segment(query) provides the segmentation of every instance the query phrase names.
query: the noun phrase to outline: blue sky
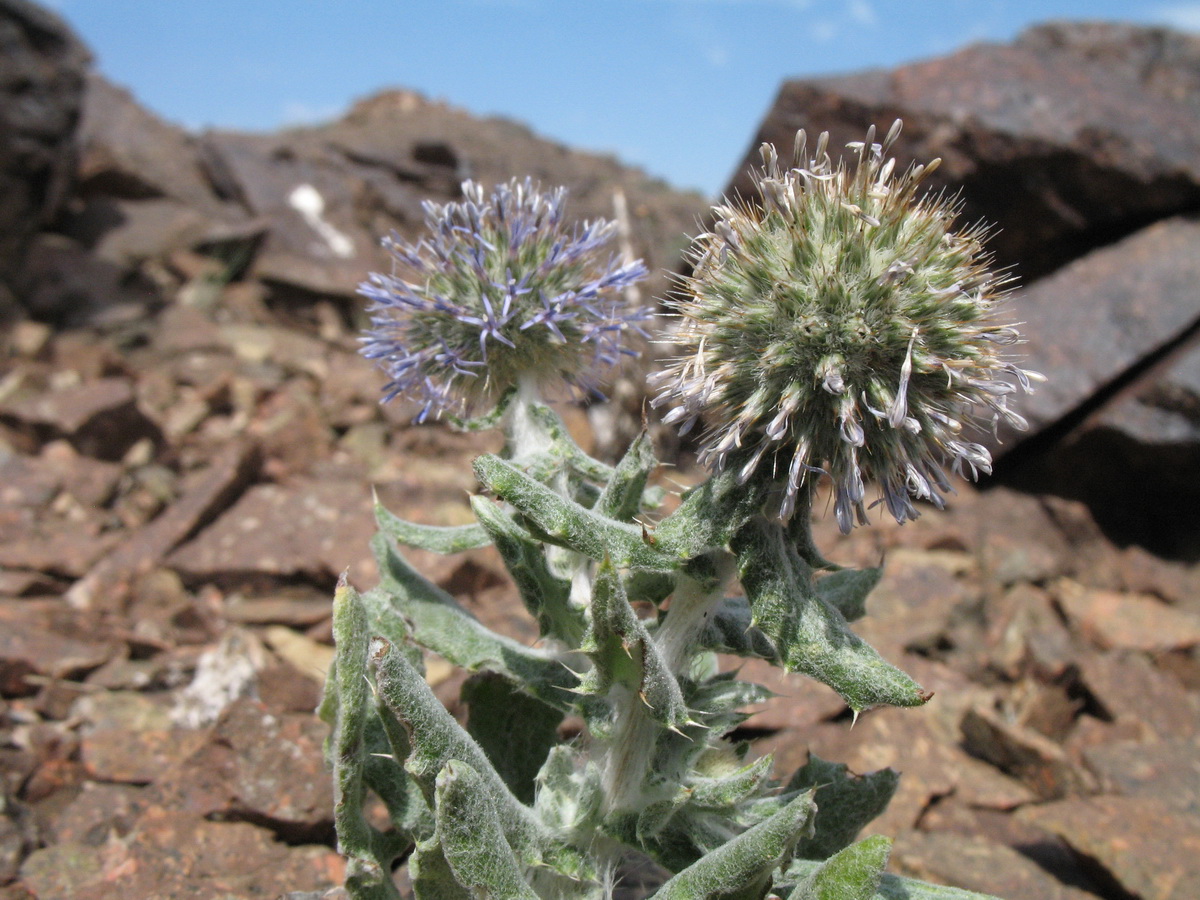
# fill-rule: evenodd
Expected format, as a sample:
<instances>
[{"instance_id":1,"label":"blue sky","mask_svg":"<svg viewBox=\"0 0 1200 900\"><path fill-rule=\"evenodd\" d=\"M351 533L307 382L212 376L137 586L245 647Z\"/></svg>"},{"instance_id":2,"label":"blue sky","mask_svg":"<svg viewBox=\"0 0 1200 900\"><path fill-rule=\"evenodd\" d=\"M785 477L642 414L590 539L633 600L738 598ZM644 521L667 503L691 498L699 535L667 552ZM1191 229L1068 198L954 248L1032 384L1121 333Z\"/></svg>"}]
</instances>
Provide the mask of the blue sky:
<instances>
[{"instance_id":1,"label":"blue sky","mask_svg":"<svg viewBox=\"0 0 1200 900\"><path fill-rule=\"evenodd\" d=\"M1092 18L1163 24L1200 31L1200 3L1129 0L661 0L210 0L48 0L92 48L100 70L164 118L190 128L217 127L258 130L335 118L354 100L387 87L405 87L480 114L495 114L521 121L545 136L582 149L609 152L675 184L713 194L722 190L784 79L879 67L939 55L978 40L1008 41L1029 24L1056 18Z\"/></svg>"}]
</instances>

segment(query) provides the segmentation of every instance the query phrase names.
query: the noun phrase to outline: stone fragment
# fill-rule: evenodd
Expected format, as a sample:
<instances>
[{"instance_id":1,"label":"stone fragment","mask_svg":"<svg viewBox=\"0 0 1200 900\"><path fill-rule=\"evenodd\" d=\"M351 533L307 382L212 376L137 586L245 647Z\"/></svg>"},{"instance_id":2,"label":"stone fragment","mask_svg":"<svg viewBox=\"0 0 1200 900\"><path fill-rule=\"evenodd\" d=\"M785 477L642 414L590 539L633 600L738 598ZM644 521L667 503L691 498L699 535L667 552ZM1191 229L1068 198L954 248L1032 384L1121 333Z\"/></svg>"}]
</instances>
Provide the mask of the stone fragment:
<instances>
[{"instance_id":1,"label":"stone fragment","mask_svg":"<svg viewBox=\"0 0 1200 900\"><path fill-rule=\"evenodd\" d=\"M1145 743L1130 741L1114 742L1089 748L1082 754L1088 766L1098 777L1105 790L1131 796L1150 797L1181 813L1200 816L1200 741L1192 737L1167 739L1154 743Z\"/></svg>"},{"instance_id":2,"label":"stone fragment","mask_svg":"<svg viewBox=\"0 0 1200 900\"><path fill-rule=\"evenodd\" d=\"M106 644L81 642L19 619L0 616L0 695L12 697L36 693L37 685L31 678L37 677L68 678L80 675L98 667L114 654L113 646Z\"/></svg>"},{"instance_id":3,"label":"stone fragment","mask_svg":"<svg viewBox=\"0 0 1200 900\"><path fill-rule=\"evenodd\" d=\"M1156 667L1143 655L1136 653L1102 653L1080 657L1078 681L1091 698L1099 714L1118 724L1135 724L1146 740L1193 737L1200 734L1200 700L1194 692L1186 690L1175 676Z\"/></svg>"},{"instance_id":4,"label":"stone fragment","mask_svg":"<svg viewBox=\"0 0 1200 900\"><path fill-rule=\"evenodd\" d=\"M275 713L253 699L234 700L208 734L205 744L158 783L156 796L166 807L213 818L235 818L270 824L275 832L293 841L324 840L332 831L333 797L321 747L329 729L310 714Z\"/></svg>"},{"instance_id":5,"label":"stone fragment","mask_svg":"<svg viewBox=\"0 0 1200 900\"><path fill-rule=\"evenodd\" d=\"M1040 798L1053 799L1090 791L1092 786L1088 773L1072 763L1061 746L1033 730L1009 722L990 710L978 707L968 711L963 717L961 724L964 746L968 752L986 761L1023 782Z\"/></svg>"},{"instance_id":6,"label":"stone fragment","mask_svg":"<svg viewBox=\"0 0 1200 900\"><path fill-rule=\"evenodd\" d=\"M1055 584L1053 592L1058 603L1078 630L1100 648L1150 651L1187 649L1200 645L1200 617L1165 604L1153 597L1086 588L1072 580L1064 579Z\"/></svg>"},{"instance_id":7,"label":"stone fragment","mask_svg":"<svg viewBox=\"0 0 1200 900\"><path fill-rule=\"evenodd\" d=\"M125 377L109 377L0 404L0 418L18 426L34 429L47 440L65 436L83 455L118 461L138 440L149 438L157 442L161 438L156 425L138 409L133 384Z\"/></svg>"},{"instance_id":8,"label":"stone fragment","mask_svg":"<svg viewBox=\"0 0 1200 900\"><path fill-rule=\"evenodd\" d=\"M157 517L127 537L71 587L66 596L67 601L79 609L91 606L99 592L111 589L149 571L171 551L228 507L253 476L259 461L257 447L238 441L221 451L206 470L189 478L179 499Z\"/></svg>"},{"instance_id":9,"label":"stone fragment","mask_svg":"<svg viewBox=\"0 0 1200 900\"><path fill-rule=\"evenodd\" d=\"M1055 681L1061 678L1078 655L1069 632L1054 608L1050 595L1045 590L1026 583L1017 583L986 606L987 625L985 650L989 664L1013 682L1028 672L1047 681Z\"/></svg>"},{"instance_id":10,"label":"stone fragment","mask_svg":"<svg viewBox=\"0 0 1200 900\"><path fill-rule=\"evenodd\" d=\"M87 781L81 788L79 794L52 820L50 828L55 844L80 844L99 848L107 843L111 836L123 837L131 830L138 816L145 808L144 789L128 784Z\"/></svg>"},{"instance_id":11,"label":"stone fragment","mask_svg":"<svg viewBox=\"0 0 1200 900\"><path fill-rule=\"evenodd\" d=\"M297 479L286 485L267 484L254 486L212 524L169 556L168 563L193 581L231 580L258 575L307 578L329 583L348 567L356 583L371 584L378 575L367 544L375 531L370 493L363 484Z\"/></svg>"},{"instance_id":12,"label":"stone fragment","mask_svg":"<svg viewBox=\"0 0 1200 900\"><path fill-rule=\"evenodd\" d=\"M1031 859L1012 848L982 837L943 831L933 832L914 831L902 835L895 844L890 860L891 868L898 873L909 877L1007 898L1036 898L1040 900L1094 900L1096 895L1064 884L1053 877Z\"/></svg>"},{"instance_id":13,"label":"stone fragment","mask_svg":"<svg viewBox=\"0 0 1200 900\"><path fill-rule=\"evenodd\" d=\"M1048 804L1023 808L1017 814L1019 818L1060 837L1080 856L1082 862L1106 881L1115 884L1128 895L1147 900L1190 900L1200 895L1200 818L1174 809L1155 799L1144 797L1101 796L1085 798L1071 798Z\"/></svg>"}]
</instances>

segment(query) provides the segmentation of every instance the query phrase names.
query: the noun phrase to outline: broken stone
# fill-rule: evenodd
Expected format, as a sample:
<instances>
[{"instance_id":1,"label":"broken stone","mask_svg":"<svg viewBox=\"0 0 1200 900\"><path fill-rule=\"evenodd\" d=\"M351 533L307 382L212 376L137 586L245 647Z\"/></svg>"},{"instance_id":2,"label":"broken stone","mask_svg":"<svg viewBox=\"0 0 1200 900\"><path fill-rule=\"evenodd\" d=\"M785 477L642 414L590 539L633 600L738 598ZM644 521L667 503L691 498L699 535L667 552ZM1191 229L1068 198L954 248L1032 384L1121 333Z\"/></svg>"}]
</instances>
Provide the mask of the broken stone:
<instances>
[{"instance_id":1,"label":"broken stone","mask_svg":"<svg viewBox=\"0 0 1200 900\"><path fill-rule=\"evenodd\" d=\"M1083 754L1087 765L1099 778L1106 790L1126 795L1150 797L1177 811L1200 817L1200 742L1192 737L1170 739L1152 743L1129 741L1109 743L1089 748Z\"/></svg>"},{"instance_id":2,"label":"broken stone","mask_svg":"<svg viewBox=\"0 0 1200 900\"><path fill-rule=\"evenodd\" d=\"M1200 703L1194 693L1186 690L1174 676L1158 669L1144 656L1134 653L1105 653L1084 656L1079 659L1079 681L1090 696L1100 715L1119 724L1134 723L1147 740L1194 737L1200 734Z\"/></svg>"},{"instance_id":3,"label":"broken stone","mask_svg":"<svg viewBox=\"0 0 1200 900\"><path fill-rule=\"evenodd\" d=\"M1165 604L1153 597L1086 588L1072 580L1064 579L1054 585L1054 595L1060 606L1083 635L1103 649L1121 649L1149 651L1187 649L1200 645L1200 617Z\"/></svg>"},{"instance_id":4,"label":"broken stone","mask_svg":"<svg viewBox=\"0 0 1200 900\"><path fill-rule=\"evenodd\" d=\"M896 842L890 860L892 870L909 877L1007 898L1036 898L1040 900L1094 900L1095 895L1061 883L1031 859L1012 848L979 836L963 835L945 831L931 832L914 831L902 835Z\"/></svg>"},{"instance_id":5,"label":"broken stone","mask_svg":"<svg viewBox=\"0 0 1200 900\"><path fill-rule=\"evenodd\" d=\"M132 383L126 378L112 377L82 383L76 386L0 404L0 418L25 427L37 429L47 440L65 436L82 455L118 461L130 447L143 438L159 441L161 436L152 421L138 409Z\"/></svg>"},{"instance_id":6,"label":"broken stone","mask_svg":"<svg viewBox=\"0 0 1200 900\"><path fill-rule=\"evenodd\" d=\"M258 485L245 492L235 505L193 539L171 554L167 563L193 581L237 580L256 575L304 577L331 584L348 566L353 580L369 585L378 575L368 544L375 531L370 494L363 484L297 479L287 485Z\"/></svg>"},{"instance_id":7,"label":"broken stone","mask_svg":"<svg viewBox=\"0 0 1200 900\"><path fill-rule=\"evenodd\" d=\"M206 470L189 478L184 484L182 496L159 516L126 538L67 592L66 599L73 607L86 608L92 604L99 592L113 589L118 585L147 572L167 554L229 505L253 475L258 463L257 448L240 441L223 450Z\"/></svg>"},{"instance_id":8,"label":"broken stone","mask_svg":"<svg viewBox=\"0 0 1200 900\"><path fill-rule=\"evenodd\" d=\"M113 647L105 644L91 644L72 639L22 620L0 617L0 694L10 697L25 696L35 693L39 687L36 676L51 678L72 678L97 668L113 655Z\"/></svg>"},{"instance_id":9,"label":"broken stone","mask_svg":"<svg viewBox=\"0 0 1200 900\"><path fill-rule=\"evenodd\" d=\"M1072 798L1048 804L1023 808L1017 814L1022 820L1059 836L1080 856L1082 863L1109 884L1115 884L1128 895L1148 900L1189 900L1200 895L1200 818L1174 809L1153 798L1103 796L1084 798Z\"/></svg>"},{"instance_id":10,"label":"broken stone","mask_svg":"<svg viewBox=\"0 0 1200 900\"><path fill-rule=\"evenodd\" d=\"M1087 773L1072 763L1060 746L1037 732L1007 721L992 711L982 708L973 708L963 716L961 728L965 748L969 753L992 764L1026 784L1040 798L1053 799L1090 791L1093 787Z\"/></svg>"}]
</instances>

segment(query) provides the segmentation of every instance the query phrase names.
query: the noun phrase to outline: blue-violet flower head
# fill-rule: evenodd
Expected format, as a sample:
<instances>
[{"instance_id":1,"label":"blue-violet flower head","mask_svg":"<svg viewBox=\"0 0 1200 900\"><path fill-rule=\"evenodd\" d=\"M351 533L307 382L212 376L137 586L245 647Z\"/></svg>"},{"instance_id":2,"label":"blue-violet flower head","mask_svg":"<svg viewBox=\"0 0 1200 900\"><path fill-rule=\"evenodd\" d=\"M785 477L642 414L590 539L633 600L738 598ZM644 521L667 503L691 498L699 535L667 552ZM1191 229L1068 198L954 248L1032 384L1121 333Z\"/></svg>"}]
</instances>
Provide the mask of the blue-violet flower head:
<instances>
[{"instance_id":1,"label":"blue-violet flower head","mask_svg":"<svg viewBox=\"0 0 1200 900\"><path fill-rule=\"evenodd\" d=\"M865 480L875 480L888 511L901 523L918 516L914 498L941 507L950 486L945 471L973 475L991 470L988 448L963 438L964 425L994 425L1001 419L1021 430L1027 423L1008 406L1012 393L1042 376L1019 368L1005 354L1020 339L1013 327L994 321L1009 279L992 273L983 246L985 227L952 230L957 205L937 194L916 195L921 181L940 161L898 173L887 151L901 129L898 121L880 144L872 127L864 141L850 144L852 165L830 160L826 133L809 149L804 131L797 133L792 167L781 167L774 146L762 145L763 170L756 175L759 200L714 206L715 224L692 245L694 269L670 304L681 320L672 341L685 351L655 376L659 389L654 405L674 405L664 420L687 430L703 419L707 424L700 460L717 470L736 465L741 480L767 479L780 498L776 512L788 519L814 475L827 474L832 479L837 520L843 533L866 521Z\"/></svg>"},{"instance_id":2,"label":"blue-violet flower head","mask_svg":"<svg viewBox=\"0 0 1200 900\"><path fill-rule=\"evenodd\" d=\"M471 180L462 184L463 200L442 205L425 202L426 235L413 244L394 233L382 242L394 260L392 274L372 273L358 292L370 300L371 325L363 339L362 355L378 361L389 377L384 401L403 395L422 404L417 422L444 412L461 413L479 401L495 398L527 377L541 383L560 381L586 389L595 388L595 374L630 352L622 346L625 333L649 317L649 310L627 306L624 292L647 274L641 260L630 262L608 248L618 226L602 220L570 226L564 219L565 187L545 193L530 180L512 180L489 193Z\"/></svg>"}]
</instances>

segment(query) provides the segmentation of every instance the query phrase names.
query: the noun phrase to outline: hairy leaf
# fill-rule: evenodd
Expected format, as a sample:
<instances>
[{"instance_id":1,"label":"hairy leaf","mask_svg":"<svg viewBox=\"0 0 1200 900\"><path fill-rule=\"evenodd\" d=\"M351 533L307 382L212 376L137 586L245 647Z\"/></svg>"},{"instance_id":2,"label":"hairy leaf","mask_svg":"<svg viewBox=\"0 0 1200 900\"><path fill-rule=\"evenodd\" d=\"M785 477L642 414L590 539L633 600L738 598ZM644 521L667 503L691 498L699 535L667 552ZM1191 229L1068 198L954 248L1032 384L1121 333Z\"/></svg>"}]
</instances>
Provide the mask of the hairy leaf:
<instances>
[{"instance_id":1,"label":"hairy leaf","mask_svg":"<svg viewBox=\"0 0 1200 900\"><path fill-rule=\"evenodd\" d=\"M814 806L811 793L799 796L773 816L749 829L703 857L667 881L655 895L655 900L696 900L700 898L720 897L734 900L759 900L771 884L774 871L789 862L794 844L811 828Z\"/></svg>"},{"instance_id":2,"label":"hairy leaf","mask_svg":"<svg viewBox=\"0 0 1200 900\"><path fill-rule=\"evenodd\" d=\"M826 859L848 846L865 826L883 812L899 784L899 774L889 768L862 775L851 774L845 764L828 762L810 754L809 761L792 776L786 790L816 789L817 812L814 836L799 842L796 856L813 859Z\"/></svg>"},{"instance_id":3,"label":"hairy leaf","mask_svg":"<svg viewBox=\"0 0 1200 900\"><path fill-rule=\"evenodd\" d=\"M453 759L448 761L436 778L436 836L441 844L442 851L457 881L471 892L471 897L520 900L539 900L538 896L524 879L521 866L505 838L503 826L491 799L484 778L463 761Z\"/></svg>"},{"instance_id":4,"label":"hairy leaf","mask_svg":"<svg viewBox=\"0 0 1200 900\"><path fill-rule=\"evenodd\" d=\"M648 541L639 527L610 519L561 496L496 456L485 455L475 459L474 466L478 479L500 498L509 503L524 517L534 535L540 539L578 552L597 562L609 557L617 567L669 571L675 569L684 560L666 555Z\"/></svg>"},{"instance_id":5,"label":"hairy leaf","mask_svg":"<svg viewBox=\"0 0 1200 900\"><path fill-rule=\"evenodd\" d=\"M845 848L821 864L801 881L789 896L788 900L872 900L880 884L891 849L891 839L881 836L874 836Z\"/></svg>"},{"instance_id":6,"label":"hairy leaf","mask_svg":"<svg viewBox=\"0 0 1200 900\"><path fill-rule=\"evenodd\" d=\"M389 511L376 498L374 510L376 522L381 531L401 545L422 549L445 555L461 552L486 546L491 542L488 532L479 523L459 526L435 526L412 523L400 518Z\"/></svg>"},{"instance_id":7,"label":"hairy leaf","mask_svg":"<svg viewBox=\"0 0 1200 900\"><path fill-rule=\"evenodd\" d=\"M843 615L814 591L811 568L793 551L782 528L760 519L745 526L735 538L733 548L738 557L739 574L753 610L753 621L774 644L787 669L807 674L837 691L855 712L880 705L919 706L931 696L907 675L881 658L878 653L850 629Z\"/></svg>"}]
</instances>

